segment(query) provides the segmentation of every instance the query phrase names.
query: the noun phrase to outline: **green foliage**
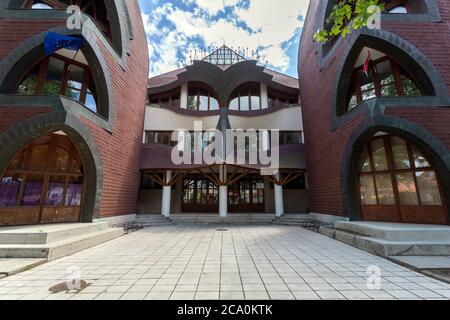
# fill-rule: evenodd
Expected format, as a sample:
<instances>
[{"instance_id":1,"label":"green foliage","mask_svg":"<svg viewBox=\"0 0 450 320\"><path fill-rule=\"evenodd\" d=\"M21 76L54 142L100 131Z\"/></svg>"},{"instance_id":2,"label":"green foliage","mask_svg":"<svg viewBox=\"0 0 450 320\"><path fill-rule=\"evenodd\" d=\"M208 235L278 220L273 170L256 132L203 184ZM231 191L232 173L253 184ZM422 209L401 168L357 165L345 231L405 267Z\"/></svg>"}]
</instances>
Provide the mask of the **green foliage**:
<instances>
[{"instance_id":1,"label":"green foliage","mask_svg":"<svg viewBox=\"0 0 450 320\"><path fill-rule=\"evenodd\" d=\"M382 13L384 10L384 3L380 0L340 0L332 9L330 14L326 20L326 24L330 27L320 29L315 33L314 38L317 41L321 43L326 43L331 39L340 35L340 36L345 37L353 31L367 26L368 21L376 11L370 8L377 5Z\"/></svg>"}]
</instances>

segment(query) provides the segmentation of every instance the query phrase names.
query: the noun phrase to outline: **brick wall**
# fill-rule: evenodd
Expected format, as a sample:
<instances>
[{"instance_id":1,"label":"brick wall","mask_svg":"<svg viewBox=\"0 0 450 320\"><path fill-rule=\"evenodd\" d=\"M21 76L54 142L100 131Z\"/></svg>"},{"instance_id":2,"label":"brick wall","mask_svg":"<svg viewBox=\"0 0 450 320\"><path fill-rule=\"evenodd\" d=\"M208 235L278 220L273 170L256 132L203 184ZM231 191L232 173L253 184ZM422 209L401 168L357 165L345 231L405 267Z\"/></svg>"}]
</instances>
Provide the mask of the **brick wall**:
<instances>
[{"instance_id":1,"label":"brick wall","mask_svg":"<svg viewBox=\"0 0 450 320\"><path fill-rule=\"evenodd\" d=\"M112 133L107 131L88 119L79 116L81 121L87 126L98 147L103 167L103 188L101 198L100 215L104 217L135 213L140 178L139 169L140 149L142 138L148 75L148 48L137 1L126 1L130 15L133 31L133 39L130 44L130 54L127 58L124 70L114 56L110 54L101 41L97 40L107 64L111 78L115 107L115 119ZM8 53L25 40L50 28L61 25L61 21L50 20L10 20L0 19L0 59L4 58ZM44 111L33 108L0 108L0 132L20 121Z\"/></svg>"},{"instance_id":2,"label":"brick wall","mask_svg":"<svg viewBox=\"0 0 450 320\"><path fill-rule=\"evenodd\" d=\"M341 164L349 138L355 128L364 120L364 116L358 115L333 131L332 126L333 113L336 107L332 105L333 86L338 75L337 70L343 51L348 43L348 39L340 42L328 64L321 70L318 50L312 39L313 34L316 30L316 23L319 1L311 1L309 10L302 37L299 56L299 65L300 90L303 112L303 119L305 130L305 135L307 162L311 202L311 210L318 213L342 215L348 214L343 204L343 192L341 188ZM450 87L450 66L449 62L450 50L450 31L449 27L450 19L450 5L447 0L437 0L443 22L439 23L384 22L382 28L387 30L407 40L424 53L439 72L447 87ZM436 136L450 148L450 108L422 107L420 108L386 108L386 114L415 122Z\"/></svg>"}]
</instances>

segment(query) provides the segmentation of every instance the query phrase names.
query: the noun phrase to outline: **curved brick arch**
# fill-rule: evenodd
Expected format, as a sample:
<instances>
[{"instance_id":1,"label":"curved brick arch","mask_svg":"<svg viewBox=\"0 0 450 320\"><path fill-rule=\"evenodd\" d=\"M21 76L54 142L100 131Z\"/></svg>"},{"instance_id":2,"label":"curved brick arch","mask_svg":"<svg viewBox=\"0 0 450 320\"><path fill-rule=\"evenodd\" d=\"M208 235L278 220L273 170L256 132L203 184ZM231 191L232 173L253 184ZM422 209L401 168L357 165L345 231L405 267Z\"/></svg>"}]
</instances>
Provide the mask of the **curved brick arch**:
<instances>
[{"instance_id":1,"label":"curved brick arch","mask_svg":"<svg viewBox=\"0 0 450 320\"><path fill-rule=\"evenodd\" d=\"M344 209L351 220L361 220L359 208L359 200L357 194L358 161L364 147L373 136L377 132L381 131L394 134L402 138L413 145L420 150L432 166L438 176L442 186L444 197L443 201L447 209L450 222L450 153L448 149L442 141L420 126L412 122L392 116L377 116L368 118L364 121L354 130L349 139L344 152L341 164L341 188L343 196L343 205Z\"/></svg>"},{"instance_id":2,"label":"curved brick arch","mask_svg":"<svg viewBox=\"0 0 450 320\"><path fill-rule=\"evenodd\" d=\"M83 30L69 30L65 27L59 27L48 30L62 34L83 36L86 41L82 50L89 64L97 66L100 68L90 68L96 84L98 99L98 105L100 109L98 113L112 124L114 123L115 113L115 107L112 82L105 58L103 56L92 31L92 27L88 24L83 24ZM9 53L0 63L0 94L9 94L15 91L16 87L23 76L38 60L45 56L44 47L44 40L46 32L43 32L32 37L23 42Z\"/></svg>"},{"instance_id":3,"label":"curved brick arch","mask_svg":"<svg viewBox=\"0 0 450 320\"><path fill-rule=\"evenodd\" d=\"M127 5L125 4L125 0L105 0L105 5L109 19L112 36L112 44L118 55L124 60L125 60L129 51L130 39L133 39L133 30ZM20 14L25 18L34 18L36 14L36 10L21 10L24 0L10 0L1 5L0 6L0 16L3 5L6 11L7 10L21 9ZM67 17L65 10L46 10L38 12L41 19L43 14L49 18L66 19Z\"/></svg>"},{"instance_id":4,"label":"curved brick arch","mask_svg":"<svg viewBox=\"0 0 450 320\"><path fill-rule=\"evenodd\" d=\"M381 22L396 22L400 23L405 22L421 23L440 22L442 21L439 10L435 0L421 0L421 2L414 0L413 5L415 10L418 11L411 14L381 14ZM324 28L326 24L326 20L333 7L338 1L336 0L317 0L320 1L317 11L317 17L315 20L315 31ZM332 44L331 43L317 44L320 58L322 66L326 65L327 61L333 54L338 46L344 39L340 36L336 43Z\"/></svg>"},{"instance_id":5,"label":"curved brick arch","mask_svg":"<svg viewBox=\"0 0 450 320\"><path fill-rule=\"evenodd\" d=\"M333 116L338 117L345 114L345 94L348 90L354 62L364 46L368 46L383 52L388 52L393 58L407 66L407 70L415 75L415 76L424 87L425 91L432 92L434 96L444 99L448 99L449 93L444 81L439 72L431 62L421 51L406 40L395 34L384 30L376 30L362 29L355 32L351 35L338 65L336 73L338 76L335 80L332 93L332 101L331 103ZM394 106L402 105L406 102L399 96Z\"/></svg>"},{"instance_id":6,"label":"curved brick arch","mask_svg":"<svg viewBox=\"0 0 450 320\"><path fill-rule=\"evenodd\" d=\"M99 151L97 146L93 138L86 127L75 116L65 112L50 112L33 117L17 124L0 134L0 175L6 169L10 161L21 149L41 136L57 131L63 131L70 137L72 141L77 147L83 161L84 171L84 178L86 182L86 191L81 213L83 222L90 222L99 216L100 198L102 190L103 180L103 169Z\"/></svg>"}]
</instances>

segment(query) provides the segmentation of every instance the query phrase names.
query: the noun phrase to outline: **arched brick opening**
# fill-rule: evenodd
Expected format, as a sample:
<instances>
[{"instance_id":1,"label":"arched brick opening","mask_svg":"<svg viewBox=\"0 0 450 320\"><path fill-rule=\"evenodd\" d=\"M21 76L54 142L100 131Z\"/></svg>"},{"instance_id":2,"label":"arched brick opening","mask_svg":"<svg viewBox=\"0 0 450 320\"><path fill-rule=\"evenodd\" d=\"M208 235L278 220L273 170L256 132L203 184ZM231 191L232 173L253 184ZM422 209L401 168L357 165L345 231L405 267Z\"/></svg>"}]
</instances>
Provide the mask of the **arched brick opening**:
<instances>
[{"instance_id":1,"label":"arched brick opening","mask_svg":"<svg viewBox=\"0 0 450 320\"><path fill-rule=\"evenodd\" d=\"M427 95L448 98L448 91L443 80L434 66L419 50L407 41L396 35L383 30L361 30L353 34L339 64L333 92L333 99L332 103L333 113L336 117L340 117L346 113L346 93L348 92L353 71L353 66L359 54L364 47L368 47L386 53L394 60L407 69L410 74L414 74L415 78L420 84ZM401 97L393 97L398 99L399 104L403 103Z\"/></svg>"},{"instance_id":2,"label":"arched brick opening","mask_svg":"<svg viewBox=\"0 0 450 320\"><path fill-rule=\"evenodd\" d=\"M30 118L12 127L0 135L0 175L4 173L13 158L25 147L40 137L59 131L64 132L70 139L77 149L82 161L83 165L85 189L85 195L81 211L81 222L91 222L93 218L97 218L99 215L100 197L102 189L103 179L103 169L99 151L93 138L90 134L88 130L76 117L65 112L51 112Z\"/></svg>"},{"instance_id":3,"label":"arched brick opening","mask_svg":"<svg viewBox=\"0 0 450 320\"><path fill-rule=\"evenodd\" d=\"M341 188L343 195L343 203L344 209L351 220L362 220L358 188L359 160L364 148L377 132L385 132L399 137L419 150L430 163L436 174L441 186L443 199L442 200L447 212L447 224L450 220L450 154L448 149L441 141L426 130L414 123L394 117L388 116L380 116L369 118L359 125L353 132L348 142L342 159Z\"/></svg>"},{"instance_id":4,"label":"arched brick opening","mask_svg":"<svg viewBox=\"0 0 450 320\"><path fill-rule=\"evenodd\" d=\"M106 62L97 43L93 34L88 29L78 30L69 30L64 27L59 27L48 30L62 34L80 36L84 37L85 43L81 50L89 64L93 66L99 66L99 68L91 68L91 72L94 80L97 91L97 113L102 117L113 123L114 119L114 99L112 91L112 83L107 66ZM6 56L0 63L0 94L14 94L20 82L26 73L40 60L45 57L44 44L44 40L46 32L36 35L22 43Z\"/></svg>"}]
</instances>

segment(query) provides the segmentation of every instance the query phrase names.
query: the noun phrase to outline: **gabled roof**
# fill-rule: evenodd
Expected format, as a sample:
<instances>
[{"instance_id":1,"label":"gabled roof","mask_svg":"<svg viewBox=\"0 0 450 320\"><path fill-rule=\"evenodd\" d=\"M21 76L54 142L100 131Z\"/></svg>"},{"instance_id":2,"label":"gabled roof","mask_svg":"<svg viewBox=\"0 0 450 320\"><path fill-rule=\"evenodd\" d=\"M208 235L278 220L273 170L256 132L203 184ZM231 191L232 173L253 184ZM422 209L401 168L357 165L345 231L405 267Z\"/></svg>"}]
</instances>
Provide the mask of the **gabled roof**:
<instances>
[{"instance_id":1,"label":"gabled roof","mask_svg":"<svg viewBox=\"0 0 450 320\"><path fill-rule=\"evenodd\" d=\"M245 57L239 54L235 51L225 45L223 45L223 46L214 51L210 54L201 60L207 62L208 62L215 65L231 65L243 61L247 60Z\"/></svg>"}]
</instances>

